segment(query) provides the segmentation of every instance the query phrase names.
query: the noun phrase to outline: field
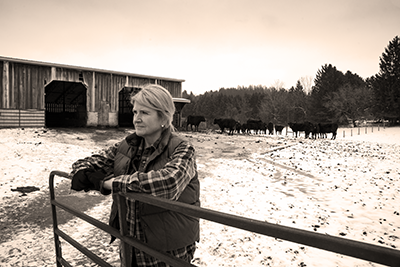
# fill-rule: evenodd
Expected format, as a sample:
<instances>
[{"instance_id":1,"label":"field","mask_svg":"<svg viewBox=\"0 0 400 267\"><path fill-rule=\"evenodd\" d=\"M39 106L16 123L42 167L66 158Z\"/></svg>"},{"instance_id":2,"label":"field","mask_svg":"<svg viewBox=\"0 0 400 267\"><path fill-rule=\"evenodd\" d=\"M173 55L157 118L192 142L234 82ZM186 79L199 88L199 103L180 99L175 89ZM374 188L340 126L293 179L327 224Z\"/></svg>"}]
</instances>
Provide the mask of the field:
<instances>
[{"instance_id":1,"label":"field","mask_svg":"<svg viewBox=\"0 0 400 267\"><path fill-rule=\"evenodd\" d=\"M339 129L337 140L293 138L290 134L281 136L223 135L212 132L182 132L196 147L201 190L202 207L265 221L375 244L396 249L400 249L400 209L397 198L400 192L400 128L376 128L358 136L354 130L352 137L349 129ZM1 139L0 144L1 160L0 173L1 213L0 266L54 266L55 258L48 192L48 175L51 170L69 171L73 162L120 140L131 131L126 129L59 129L0 129ZM196 251L194 264L200 266L378 266L371 263L268 237L201 220L201 240ZM116 244L109 245L109 235L65 213L60 213L59 223L61 229L88 247L111 264L118 266L118 250ZM107 222L111 200L94 192L85 193L70 191L68 179L57 179L57 194L60 199L102 221ZM74 266L96 266L63 241L63 255ZM40 190L25 194L11 190L24 186L35 186Z\"/></svg>"}]
</instances>

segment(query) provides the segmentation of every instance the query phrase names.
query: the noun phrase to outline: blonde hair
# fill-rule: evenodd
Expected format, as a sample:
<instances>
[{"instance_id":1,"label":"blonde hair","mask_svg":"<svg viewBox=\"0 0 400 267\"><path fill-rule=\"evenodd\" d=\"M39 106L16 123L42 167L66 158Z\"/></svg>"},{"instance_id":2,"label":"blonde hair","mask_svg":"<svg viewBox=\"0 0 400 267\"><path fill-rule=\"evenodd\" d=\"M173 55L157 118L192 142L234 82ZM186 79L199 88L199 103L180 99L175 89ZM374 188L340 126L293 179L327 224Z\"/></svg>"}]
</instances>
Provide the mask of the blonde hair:
<instances>
[{"instance_id":1,"label":"blonde hair","mask_svg":"<svg viewBox=\"0 0 400 267\"><path fill-rule=\"evenodd\" d=\"M172 123L175 112L175 106L171 95L168 90L161 86L156 84L147 84L136 94L131 97L131 101L132 105L136 102L149 108L153 109L157 111L159 116L167 120L166 128L170 127L171 131L174 131L175 129Z\"/></svg>"}]
</instances>

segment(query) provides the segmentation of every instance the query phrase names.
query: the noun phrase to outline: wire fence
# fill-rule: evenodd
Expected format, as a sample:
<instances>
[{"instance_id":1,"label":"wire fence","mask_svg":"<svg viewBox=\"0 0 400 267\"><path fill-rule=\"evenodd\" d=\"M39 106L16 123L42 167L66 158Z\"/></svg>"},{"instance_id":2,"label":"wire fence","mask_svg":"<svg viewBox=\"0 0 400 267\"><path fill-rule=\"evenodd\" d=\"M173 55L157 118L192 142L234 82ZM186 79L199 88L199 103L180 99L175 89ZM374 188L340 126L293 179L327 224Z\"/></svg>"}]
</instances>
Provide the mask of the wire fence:
<instances>
[{"instance_id":1,"label":"wire fence","mask_svg":"<svg viewBox=\"0 0 400 267\"><path fill-rule=\"evenodd\" d=\"M339 136L341 130L342 134L341 137L346 138L344 137L366 134L377 132L381 131L381 130L386 128L386 126L377 124L378 125L372 126L367 126L351 128L339 128L338 131L338 136Z\"/></svg>"}]
</instances>

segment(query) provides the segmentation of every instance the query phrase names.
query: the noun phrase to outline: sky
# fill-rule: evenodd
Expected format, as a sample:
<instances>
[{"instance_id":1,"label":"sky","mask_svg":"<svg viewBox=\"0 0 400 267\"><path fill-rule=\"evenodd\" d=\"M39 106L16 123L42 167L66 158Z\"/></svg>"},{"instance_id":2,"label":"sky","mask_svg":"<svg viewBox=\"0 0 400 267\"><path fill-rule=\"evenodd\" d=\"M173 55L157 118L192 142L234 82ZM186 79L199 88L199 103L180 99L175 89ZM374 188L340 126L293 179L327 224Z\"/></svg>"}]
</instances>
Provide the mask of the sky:
<instances>
[{"instance_id":1,"label":"sky","mask_svg":"<svg viewBox=\"0 0 400 267\"><path fill-rule=\"evenodd\" d=\"M379 73L379 59L391 40L400 34L400 0L283 0L277 1L261 0L116 0L0 0L0 56L125 72L185 80L183 89L196 95L225 88L247 87L257 85L289 88L296 85L297 81L307 81L304 86L309 86L323 65L331 64L344 73L350 71L366 78Z\"/></svg>"}]
</instances>

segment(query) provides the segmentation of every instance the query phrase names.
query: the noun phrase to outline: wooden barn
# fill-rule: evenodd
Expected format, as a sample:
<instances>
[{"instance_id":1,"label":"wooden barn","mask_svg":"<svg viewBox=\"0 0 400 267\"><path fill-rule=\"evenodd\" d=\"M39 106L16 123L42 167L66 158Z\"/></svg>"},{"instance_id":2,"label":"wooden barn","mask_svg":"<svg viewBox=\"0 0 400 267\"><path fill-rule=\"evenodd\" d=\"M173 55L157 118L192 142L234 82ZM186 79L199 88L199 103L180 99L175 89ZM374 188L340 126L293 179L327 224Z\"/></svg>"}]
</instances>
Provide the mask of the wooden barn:
<instances>
[{"instance_id":1,"label":"wooden barn","mask_svg":"<svg viewBox=\"0 0 400 267\"><path fill-rule=\"evenodd\" d=\"M145 84L158 84L166 88L173 96L177 112L174 117L174 126L181 127L181 111L185 104L190 103L190 100L181 98L183 80L98 69L34 61L0 56L0 69L2 73L0 77L0 92L1 96L0 109L0 128L9 127L83 127L87 126L116 127L131 127L133 116L131 111L132 107L129 100L131 94L138 91Z\"/></svg>"}]
</instances>

